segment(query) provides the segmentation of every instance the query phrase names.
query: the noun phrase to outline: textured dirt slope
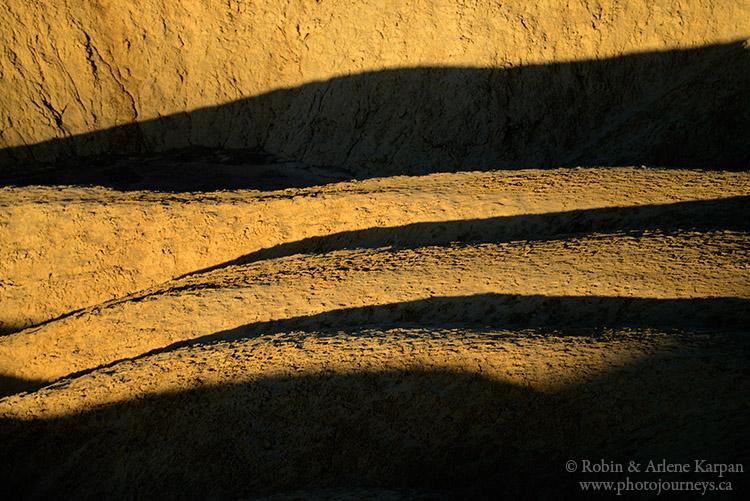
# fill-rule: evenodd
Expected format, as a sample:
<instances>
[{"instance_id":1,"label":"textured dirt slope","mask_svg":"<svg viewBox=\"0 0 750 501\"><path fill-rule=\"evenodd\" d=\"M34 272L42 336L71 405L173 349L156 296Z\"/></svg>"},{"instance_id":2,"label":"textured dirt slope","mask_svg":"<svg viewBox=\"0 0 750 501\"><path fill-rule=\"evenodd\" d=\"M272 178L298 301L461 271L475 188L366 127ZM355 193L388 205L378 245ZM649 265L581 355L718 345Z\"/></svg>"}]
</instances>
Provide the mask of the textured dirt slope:
<instances>
[{"instance_id":1,"label":"textured dirt slope","mask_svg":"<svg viewBox=\"0 0 750 501\"><path fill-rule=\"evenodd\" d=\"M244 251L217 260L191 261L190 246L176 246L183 227L160 223L173 252L201 270L0 338L0 481L19 498L246 497L271 496L313 499L382 499L495 497L502 494L568 498L580 494L577 481L598 478L565 473L567 459L604 458L624 462L668 458L678 463L703 458L729 463L743 462L750 442L747 429L750 278L747 173L602 168L539 172L436 174L419 178L388 178L285 191L170 195L74 187L5 189L6 207L19 206L61 218L46 231L52 247L37 241L40 252L65 251L65 208L74 209L90 232L68 239L69 249L84 255L96 248L113 248L132 226L133 210L184 217L216 211L260 211L272 229ZM637 480L717 481L715 476L647 474ZM160 253L160 240L132 238L130 251ZM66 283L71 290L90 290L87 277L76 278L72 267ZM238 230L221 225L208 239L220 241ZM349 221L349 226L315 226L314 221ZM728 479L739 492L747 488L743 476ZM21 282L24 267L9 278ZM235 221L223 212L216 221Z\"/></svg>"},{"instance_id":2,"label":"textured dirt slope","mask_svg":"<svg viewBox=\"0 0 750 501\"><path fill-rule=\"evenodd\" d=\"M750 452L750 336L750 173L750 3L745 0L396 1L152 0L7 0L0 5L0 440L0 484L11 499L246 499L416 499L578 498L580 479L625 481L626 477L566 473L568 460L744 464ZM749 492L747 475L634 474L632 481L730 482L731 495ZM623 497L651 496L653 492L629 491Z\"/></svg>"},{"instance_id":3,"label":"textured dirt slope","mask_svg":"<svg viewBox=\"0 0 750 501\"><path fill-rule=\"evenodd\" d=\"M306 239L336 235L328 247L406 245L443 242L485 234L510 238L534 238L525 232L523 215L697 201L746 196L750 191L750 177L745 173L711 173L623 168L543 171L441 174L417 178L403 177L376 179L300 190L173 195L143 192L124 193L95 188L0 188L0 262L0 326L6 333L86 307L132 293L178 276L225 263L270 248ZM660 229L660 218L673 218L683 228L722 217L705 211L699 204L682 212L665 206L637 211L587 212L531 221L539 235L569 232L584 224L598 224L602 232L622 229L621 225ZM713 208L725 212L726 224L735 224L744 204L741 199ZM411 223L455 222L445 226L413 227L411 232L385 230ZM295 252L315 252L323 242L311 240L296 246ZM345 232L383 227L369 236ZM614 222L626 216L632 220Z\"/></svg>"},{"instance_id":4,"label":"textured dirt slope","mask_svg":"<svg viewBox=\"0 0 750 501\"><path fill-rule=\"evenodd\" d=\"M544 297L562 297L581 308L565 307L554 315L558 324L569 325L607 323L620 298L640 298L631 304L621 300L621 307L640 308L639 315L624 314L617 322L642 325L660 322L671 325L703 326L729 324L737 326L750 316L736 317L733 310L749 301L707 301L702 312L693 311L690 301L674 301L669 316L660 308L648 311L661 300L727 297L750 299L750 281L746 276L750 258L743 250L746 234L715 231L674 235L643 234L636 237L625 234L594 235L590 238L568 238L547 242L470 245L455 247L421 247L417 250L391 251L342 251L320 256L273 260L266 263L235 267L170 283L158 289L0 339L0 365L7 376L51 381L67 375L180 342L249 324L329 313L306 321L314 323L385 323L395 314L387 307L381 319L372 308L436 298L477 296L470 305L453 312L450 302L433 301L440 310L431 316L432 321L468 321L507 325L538 310L554 309L555 301L548 304ZM514 304L513 296L536 296L526 303ZM352 308L363 310L360 314L345 311Z\"/></svg>"},{"instance_id":5,"label":"textured dirt slope","mask_svg":"<svg viewBox=\"0 0 750 501\"><path fill-rule=\"evenodd\" d=\"M663 107L676 92L682 94L671 129L711 117L699 108L708 97L729 113L742 113L742 106L727 106L745 98L747 56L738 44L717 49L711 58L701 51L639 57L635 53L686 49L745 40L750 36L750 4L745 1L689 1L625 2L618 0L471 2L250 1L209 2L194 0L172 5L153 0L41 1L12 0L0 6L4 27L0 35L0 145L2 166L110 151L162 150L190 145L256 147L312 164L344 164L359 170L365 162L395 169L451 169L463 158L490 168L524 161L527 168L561 163L560 150L573 159L585 152L586 143L599 139L654 104ZM25 148L44 141L119 127L115 132ZM389 68L447 68L452 71L376 73ZM628 126L624 133L636 143L656 136ZM685 140L689 132L660 131L661 142ZM693 88L696 79L713 78L709 94ZM668 164L669 154L660 154L654 164ZM582 119L573 121L562 110L571 110ZM354 128L358 134L344 140L341 136ZM544 155L544 146L553 148L555 155ZM747 128L748 116L736 122Z\"/></svg>"},{"instance_id":6,"label":"textured dirt slope","mask_svg":"<svg viewBox=\"0 0 750 501\"><path fill-rule=\"evenodd\" d=\"M746 377L748 346L745 335L668 334L657 330L523 331L427 326L423 327L292 332L175 349L104 368L32 393L0 401L3 414L24 419L2 421L3 442L16 450L3 478L6 491L39 498L55 494L73 497L252 497L303 489L314 490L301 498L344 499L361 486L444 491L449 499L495 498L500 494L567 499L580 495L576 480L614 480L614 476L574 475L563 472L568 458L605 457L617 461L643 462L666 455L677 462L712 456L731 463L744 461L748 437L744 415L748 388ZM639 480L717 481L716 475L636 475ZM315 496L315 489L341 487L340 497ZM742 475L725 476L740 493L747 485Z\"/></svg>"}]
</instances>

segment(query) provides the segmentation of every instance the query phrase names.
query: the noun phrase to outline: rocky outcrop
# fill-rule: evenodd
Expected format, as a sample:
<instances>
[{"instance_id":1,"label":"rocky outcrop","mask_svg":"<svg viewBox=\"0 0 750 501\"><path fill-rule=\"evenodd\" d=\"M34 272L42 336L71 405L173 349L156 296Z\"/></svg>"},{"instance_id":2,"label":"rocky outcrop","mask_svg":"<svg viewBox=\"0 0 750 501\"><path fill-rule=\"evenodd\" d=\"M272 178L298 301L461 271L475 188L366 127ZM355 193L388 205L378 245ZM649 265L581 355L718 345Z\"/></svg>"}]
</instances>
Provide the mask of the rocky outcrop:
<instances>
[{"instance_id":1,"label":"rocky outcrop","mask_svg":"<svg viewBox=\"0 0 750 501\"><path fill-rule=\"evenodd\" d=\"M175 4L145 0L76 2L71 0L31 2L10 0L0 7L5 26L0 34L0 169L108 152L130 153L198 146L229 148L260 148L285 157L314 164L345 166L360 174L485 168L536 167L597 163L697 164L717 168L746 159L748 128L747 93L750 51L741 41L750 36L750 6L745 2L624 2L616 0L556 2L478 1L397 2L229 0L225 2L185 1Z\"/></svg>"}]
</instances>

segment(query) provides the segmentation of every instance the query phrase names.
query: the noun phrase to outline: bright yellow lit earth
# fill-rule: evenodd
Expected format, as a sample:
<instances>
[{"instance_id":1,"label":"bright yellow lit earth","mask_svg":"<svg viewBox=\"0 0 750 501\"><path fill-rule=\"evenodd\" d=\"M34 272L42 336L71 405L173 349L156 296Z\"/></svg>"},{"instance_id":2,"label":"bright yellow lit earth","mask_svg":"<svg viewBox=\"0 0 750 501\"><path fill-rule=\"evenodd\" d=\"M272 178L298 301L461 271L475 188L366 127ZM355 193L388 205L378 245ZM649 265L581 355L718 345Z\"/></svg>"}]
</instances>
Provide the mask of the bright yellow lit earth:
<instances>
[{"instance_id":1,"label":"bright yellow lit earth","mask_svg":"<svg viewBox=\"0 0 750 501\"><path fill-rule=\"evenodd\" d=\"M652 497L657 489L738 496L747 483L750 349L750 174L747 169L747 100L748 14L747 2L715 6L699 2L567 2L405 2L181 2L173 9L153 0L27 3L13 0L0 8L10 27L1 37L0 82L0 417L0 479L11 498L469 499L577 497L587 481L638 482L623 497ZM439 95L468 83L481 96ZM679 472L646 467L651 463L683 467ZM640 160L589 164L606 158ZM32 26L46 26L41 40Z\"/></svg>"}]
</instances>

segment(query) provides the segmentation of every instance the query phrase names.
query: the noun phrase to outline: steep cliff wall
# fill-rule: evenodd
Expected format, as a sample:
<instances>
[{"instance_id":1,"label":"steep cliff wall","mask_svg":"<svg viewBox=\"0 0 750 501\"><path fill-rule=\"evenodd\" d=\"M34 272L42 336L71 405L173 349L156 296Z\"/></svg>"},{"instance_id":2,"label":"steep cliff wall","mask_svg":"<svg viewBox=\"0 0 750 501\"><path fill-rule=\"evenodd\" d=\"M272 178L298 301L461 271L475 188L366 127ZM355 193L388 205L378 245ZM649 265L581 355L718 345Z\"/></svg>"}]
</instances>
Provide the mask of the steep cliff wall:
<instances>
[{"instance_id":1,"label":"steep cliff wall","mask_svg":"<svg viewBox=\"0 0 750 501\"><path fill-rule=\"evenodd\" d=\"M695 158L695 152L680 155L663 143L690 143L690 124L711 119L722 127L709 149L730 151L718 161L732 163L743 154L748 121L736 99L747 99L748 52L741 41L750 36L750 2L743 0L574 1L425 1L189 0L175 3L152 0L39 1L9 0L0 5L0 150L0 168L106 152L156 151L195 145L215 147L257 148L315 164L346 166L364 173L387 166L394 171L526 166L541 167L574 163L638 161L665 164ZM714 117L739 112L733 123ZM634 154L628 148L647 142ZM702 161L716 162L712 151ZM634 137L632 127L644 132Z\"/></svg>"}]
</instances>

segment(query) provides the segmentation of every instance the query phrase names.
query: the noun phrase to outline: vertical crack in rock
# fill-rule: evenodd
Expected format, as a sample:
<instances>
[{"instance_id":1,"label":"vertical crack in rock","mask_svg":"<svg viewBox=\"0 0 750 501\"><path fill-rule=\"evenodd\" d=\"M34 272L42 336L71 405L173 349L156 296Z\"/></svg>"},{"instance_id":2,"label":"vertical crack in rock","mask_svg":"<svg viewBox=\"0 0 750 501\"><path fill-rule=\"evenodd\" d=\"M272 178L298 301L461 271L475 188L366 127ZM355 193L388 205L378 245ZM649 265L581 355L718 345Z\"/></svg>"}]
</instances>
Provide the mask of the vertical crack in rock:
<instances>
[{"instance_id":1,"label":"vertical crack in rock","mask_svg":"<svg viewBox=\"0 0 750 501\"><path fill-rule=\"evenodd\" d=\"M64 130L62 117L62 113L57 111L52 105L46 98L42 97L41 100L42 104L48 109L51 114L58 129ZM63 112L66 111L64 107Z\"/></svg>"},{"instance_id":2,"label":"vertical crack in rock","mask_svg":"<svg viewBox=\"0 0 750 501\"><path fill-rule=\"evenodd\" d=\"M420 173L419 165L437 165L449 170L470 164L479 169L564 163L587 154L590 161L623 160L624 147L611 142L610 137L621 136L633 147L645 140L658 150L661 139L680 142L695 135L691 124L713 119L685 109L707 110L702 101L723 102L730 98L722 84L741 72L724 64L716 92L680 103L667 95L693 85L689 80L714 65L720 53L705 52L700 46L724 44L738 66L745 63L735 42L746 41L749 31L747 8L708 2L685 11L679 0L666 0L661 7L610 0L566 4L545 0L531 4L520 0L405 3L390 8L354 1L308 3L265 0L221 3L190 2L178 10L139 0L133 6L101 1L85 8L52 8L52 0L28 4L22 0L6 0L0 10L8 28L0 31L0 96L0 124L13 116L14 129L0 137L0 157L21 160L33 156L21 144L39 148L38 157L55 161L73 150L85 156L117 150L113 145L124 140L122 153L152 146L162 150L187 146L249 148L261 146L278 155L316 165L341 165L370 171L395 168L388 159L398 158L400 173ZM67 131L69 145L59 143L61 122ZM660 107L671 116L658 119L651 107ZM675 133L659 124L671 120L678 126ZM672 147L674 160L689 158ZM642 158L652 151L639 146ZM711 164L722 164L719 153ZM60 108L70 105L63 119Z\"/></svg>"},{"instance_id":3,"label":"vertical crack in rock","mask_svg":"<svg viewBox=\"0 0 750 501\"><path fill-rule=\"evenodd\" d=\"M99 81L99 75L98 68L94 59L94 49L92 45L90 36L83 30L83 34L85 38L85 49L87 57L87 60L91 68L92 74L95 82L98 83Z\"/></svg>"},{"instance_id":4,"label":"vertical crack in rock","mask_svg":"<svg viewBox=\"0 0 750 501\"><path fill-rule=\"evenodd\" d=\"M137 120L139 115L137 107L137 101L118 76L112 64L102 57L100 53L89 34L80 23L76 23L78 28L84 36L84 47L86 55L96 87L100 88L105 87L102 81L102 75L100 69L101 65L105 66L109 75L117 86L117 89L125 99L113 99L116 103L125 105L118 110L125 112L125 117L119 116L113 117L116 124L128 123Z\"/></svg>"},{"instance_id":5,"label":"vertical crack in rock","mask_svg":"<svg viewBox=\"0 0 750 501\"><path fill-rule=\"evenodd\" d=\"M86 57L91 69L95 87L104 90L110 87L103 82L110 77L114 84L113 94L110 101L114 105L113 116L102 118L115 127L122 127L104 144L107 150L115 152L140 151L144 149L145 141L140 127L137 122L138 117L137 100L129 91L124 82L119 77L115 67L102 57L88 32L79 24L79 28L83 34ZM96 123L98 118L92 111L91 115ZM102 68L107 69L103 74Z\"/></svg>"}]
</instances>

